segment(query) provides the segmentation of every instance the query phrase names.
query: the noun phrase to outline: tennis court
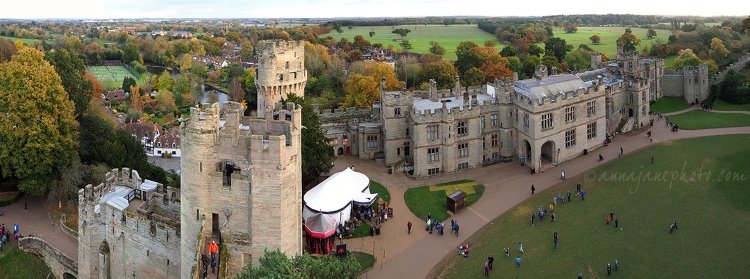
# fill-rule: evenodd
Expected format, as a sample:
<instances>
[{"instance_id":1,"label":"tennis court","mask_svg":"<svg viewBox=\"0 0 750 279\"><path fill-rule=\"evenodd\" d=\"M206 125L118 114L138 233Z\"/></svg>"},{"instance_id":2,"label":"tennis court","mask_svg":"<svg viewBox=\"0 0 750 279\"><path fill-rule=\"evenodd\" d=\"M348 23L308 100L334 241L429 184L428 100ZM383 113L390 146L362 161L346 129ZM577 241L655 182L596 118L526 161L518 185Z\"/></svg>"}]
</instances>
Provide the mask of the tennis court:
<instances>
[{"instance_id":1,"label":"tennis court","mask_svg":"<svg viewBox=\"0 0 750 279\"><path fill-rule=\"evenodd\" d=\"M127 69L123 66L89 66L88 69L100 82L106 89L120 88L125 77L129 77L134 78L140 85L139 77L135 76Z\"/></svg>"}]
</instances>

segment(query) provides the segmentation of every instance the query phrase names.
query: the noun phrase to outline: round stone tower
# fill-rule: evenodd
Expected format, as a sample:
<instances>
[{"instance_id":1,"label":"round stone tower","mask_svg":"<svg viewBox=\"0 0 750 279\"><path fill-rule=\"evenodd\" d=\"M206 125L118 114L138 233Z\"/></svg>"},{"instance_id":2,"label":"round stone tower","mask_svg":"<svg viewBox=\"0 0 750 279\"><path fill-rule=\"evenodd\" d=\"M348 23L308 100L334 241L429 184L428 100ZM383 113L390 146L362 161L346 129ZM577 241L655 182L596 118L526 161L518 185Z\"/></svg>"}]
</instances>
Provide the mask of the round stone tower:
<instances>
[{"instance_id":1,"label":"round stone tower","mask_svg":"<svg viewBox=\"0 0 750 279\"><path fill-rule=\"evenodd\" d=\"M219 103L213 103L191 108L189 120L182 123L181 142L182 157L180 161L181 175L181 189L180 193L181 207L181 274L180 278L192 278L193 267L197 265L197 256L198 236L206 218L205 213L210 201L209 189L212 179L211 174L215 169L213 157L215 144L217 140L219 128Z\"/></svg>"},{"instance_id":2,"label":"round stone tower","mask_svg":"<svg viewBox=\"0 0 750 279\"><path fill-rule=\"evenodd\" d=\"M260 53L258 60L258 67L255 74L255 82L257 89L257 115L261 116L265 114L266 108L270 106L273 110L275 104L290 93L294 93L298 96L304 97L304 90L307 79L307 73L304 67L304 41L264 41Z\"/></svg>"}]
</instances>

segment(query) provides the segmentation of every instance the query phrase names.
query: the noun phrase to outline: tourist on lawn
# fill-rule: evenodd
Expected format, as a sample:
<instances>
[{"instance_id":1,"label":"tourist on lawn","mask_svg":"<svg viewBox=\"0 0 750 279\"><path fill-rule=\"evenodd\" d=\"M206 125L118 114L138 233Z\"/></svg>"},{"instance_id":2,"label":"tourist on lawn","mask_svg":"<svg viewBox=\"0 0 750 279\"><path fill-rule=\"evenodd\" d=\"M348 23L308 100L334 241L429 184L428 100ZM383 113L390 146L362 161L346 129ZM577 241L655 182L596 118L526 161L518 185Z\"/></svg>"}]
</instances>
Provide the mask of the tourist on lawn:
<instances>
[{"instance_id":1,"label":"tourist on lawn","mask_svg":"<svg viewBox=\"0 0 750 279\"><path fill-rule=\"evenodd\" d=\"M507 248L504 248L504 251L506 255L506 257L509 257L509 248L505 247Z\"/></svg>"},{"instance_id":2,"label":"tourist on lawn","mask_svg":"<svg viewBox=\"0 0 750 279\"><path fill-rule=\"evenodd\" d=\"M617 228L619 224L619 223L618 219L615 219L615 228Z\"/></svg>"},{"instance_id":3,"label":"tourist on lawn","mask_svg":"<svg viewBox=\"0 0 750 279\"><path fill-rule=\"evenodd\" d=\"M580 181L577 185L576 197L577 196L580 194L581 190L581 186Z\"/></svg>"},{"instance_id":4,"label":"tourist on lawn","mask_svg":"<svg viewBox=\"0 0 750 279\"><path fill-rule=\"evenodd\" d=\"M570 202L571 200L571 195L570 191L567 191L567 201Z\"/></svg>"},{"instance_id":5,"label":"tourist on lawn","mask_svg":"<svg viewBox=\"0 0 750 279\"><path fill-rule=\"evenodd\" d=\"M536 216L535 218L535 214L532 213L531 216L531 224L534 225L534 223Z\"/></svg>"},{"instance_id":6,"label":"tourist on lawn","mask_svg":"<svg viewBox=\"0 0 750 279\"><path fill-rule=\"evenodd\" d=\"M521 242L519 242L519 251L522 253L524 253L523 246Z\"/></svg>"},{"instance_id":7,"label":"tourist on lawn","mask_svg":"<svg viewBox=\"0 0 750 279\"><path fill-rule=\"evenodd\" d=\"M608 263L607 265L607 269L608 275L611 275L611 264Z\"/></svg>"},{"instance_id":8,"label":"tourist on lawn","mask_svg":"<svg viewBox=\"0 0 750 279\"><path fill-rule=\"evenodd\" d=\"M554 222L556 217L555 213L552 213L551 218L551 222Z\"/></svg>"},{"instance_id":9,"label":"tourist on lawn","mask_svg":"<svg viewBox=\"0 0 750 279\"><path fill-rule=\"evenodd\" d=\"M492 268L492 267L494 260L494 258L491 253L489 257L488 256L488 261L487 261L490 271Z\"/></svg>"},{"instance_id":10,"label":"tourist on lawn","mask_svg":"<svg viewBox=\"0 0 750 279\"><path fill-rule=\"evenodd\" d=\"M609 216L606 216L605 221L606 219L606 225L609 226L610 224L611 219L610 218Z\"/></svg>"},{"instance_id":11,"label":"tourist on lawn","mask_svg":"<svg viewBox=\"0 0 750 279\"><path fill-rule=\"evenodd\" d=\"M577 279L583 279L582 274L583 273L579 273L577 277Z\"/></svg>"},{"instance_id":12,"label":"tourist on lawn","mask_svg":"<svg viewBox=\"0 0 750 279\"><path fill-rule=\"evenodd\" d=\"M516 258L516 266L519 267L520 267L521 263L521 259L520 256Z\"/></svg>"},{"instance_id":13,"label":"tourist on lawn","mask_svg":"<svg viewBox=\"0 0 750 279\"><path fill-rule=\"evenodd\" d=\"M485 262L484 265L484 273L487 278L489 275L489 269L488 262Z\"/></svg>"},{"instance_id":14,"label":"tourist on lawn","mask_svg":"<svg viewBox=\"0 0 750 279\"><path fill-rule=\"evenodd\" d=\"M585 192L583 191L581 191L581 197L582 201L585 201Z\"/></svg>"},{"instance_id":15,"label":"tourist on lawn","mask_svg":"<svg viewBox=\"0 0 750 279\"><path fill-rule=\"evenodd\" d=\"M617 271L618 270L619 264L617 260L616 259L614 263L615 271Z\"/></svg>"},{"instance_id":16,"label":"tourist on lawn","mask_svg":"<svg viewBox=\"0 0 750 279\"><path fill-rule=\"evenodd\" d=\"M554 249L557 250L557 245L558 241L556 236L553 243L554 243Z\"/></svg>"},{"instance_id":17,"label":"tourist on lawn","mask_svg":"<svg viewBox=\"0 0 750 279\"><path fill-rule=\"evenodd\" d=\"M609 216L610 214L610 219L614 219L613 215L614 215L613 211L610 211Z\"/></svg>"}]
</instances>

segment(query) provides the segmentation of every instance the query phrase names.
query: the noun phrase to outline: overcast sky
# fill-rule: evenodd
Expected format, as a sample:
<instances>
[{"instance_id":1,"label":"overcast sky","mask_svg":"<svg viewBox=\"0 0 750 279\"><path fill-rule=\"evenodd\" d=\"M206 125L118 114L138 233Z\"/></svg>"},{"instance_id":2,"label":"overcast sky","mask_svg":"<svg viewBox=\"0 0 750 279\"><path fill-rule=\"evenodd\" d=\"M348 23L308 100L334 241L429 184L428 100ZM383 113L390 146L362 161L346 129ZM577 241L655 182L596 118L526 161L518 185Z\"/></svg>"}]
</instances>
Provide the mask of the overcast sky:
<instances>
[{"instance_id":1,"label":"overcast sky","mask_svg":"<svg viewBox=\"0 0 750 279\"><path fill-rule=\"evenodd\" d=\"M0 18L92 18L96 19L119 18L318 18L341 17L410 17L433 16L538 16L568 14L601 14L614 13L618 14L675 15L727 15L746 16L749 11L739 8L731 8L727 5L715 5L704 2L699 6L689 2L679 3L671 1L640 0L584 3L577 1L541 0L532 1L502 0L44 0L34 1L12 0L0 0Z\"/></svg>"}]
</instances>

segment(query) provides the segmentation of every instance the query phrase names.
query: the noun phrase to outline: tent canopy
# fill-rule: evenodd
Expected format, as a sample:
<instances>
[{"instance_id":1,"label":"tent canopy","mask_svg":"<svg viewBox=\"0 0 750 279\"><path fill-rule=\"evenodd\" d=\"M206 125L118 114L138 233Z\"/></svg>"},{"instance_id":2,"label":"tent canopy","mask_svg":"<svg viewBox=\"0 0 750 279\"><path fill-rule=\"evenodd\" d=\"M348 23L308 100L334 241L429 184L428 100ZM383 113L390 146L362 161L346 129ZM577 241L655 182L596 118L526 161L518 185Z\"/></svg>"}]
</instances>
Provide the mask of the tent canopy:
<instances>
[{"instance_id":1,"label":"tent canopy","mask_svg":"<svg viewBox=\"0 0 750 279\"><path fill-rule=\"evenodd\" d=\"M320 214L316 214L306 219L304 227L308 234L313 237L318 238L325 238L330 236L334 234L336 230L337 219L332 216L328 215Z\"/></svg>"},{"instance_id":2,"label":"tent canopy","mask_svg":"<svg viewBox=\"0 0 750 279\"><path fill-rule=\"evenodd\" d=\"M340 211L348 206L352 203L363 205L369 205L377 200L377 193L371 194L369 190L369 178L365 175L361 173L353 171L350 167L343 171L334 174L309 191L304 196L304 203L307 208L313 211L321 213L335 213Z\"/></svg>"}]
</instances>

